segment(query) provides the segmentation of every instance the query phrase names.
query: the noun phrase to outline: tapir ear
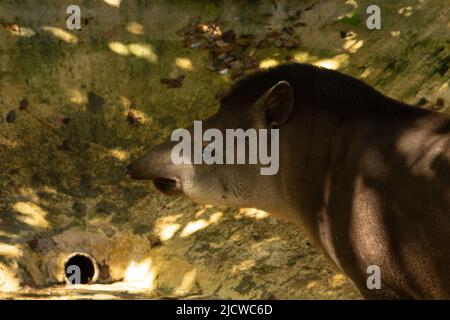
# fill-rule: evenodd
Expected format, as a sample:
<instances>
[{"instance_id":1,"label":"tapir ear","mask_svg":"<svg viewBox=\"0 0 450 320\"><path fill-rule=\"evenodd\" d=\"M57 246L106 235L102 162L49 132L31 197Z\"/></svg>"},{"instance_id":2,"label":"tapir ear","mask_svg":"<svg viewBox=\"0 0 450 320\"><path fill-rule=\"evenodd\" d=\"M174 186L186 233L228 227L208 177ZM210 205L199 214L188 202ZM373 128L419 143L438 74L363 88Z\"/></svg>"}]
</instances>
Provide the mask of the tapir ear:
<instances>
[{"instance_id":1,"label":"tapir ear","mask_svg":"<svg viewBox=\"0 0 450 320\"><path fill-rule=\"evenodd\" d=\"M293 111L294 103L294 97L291 85L285 81L280 81L263 94L263 96L259 99L258 104L259 109L260 107L260 114L262 114L264 122L268 127L279 126L287 122Z\"/></svg>"}]
</instances>

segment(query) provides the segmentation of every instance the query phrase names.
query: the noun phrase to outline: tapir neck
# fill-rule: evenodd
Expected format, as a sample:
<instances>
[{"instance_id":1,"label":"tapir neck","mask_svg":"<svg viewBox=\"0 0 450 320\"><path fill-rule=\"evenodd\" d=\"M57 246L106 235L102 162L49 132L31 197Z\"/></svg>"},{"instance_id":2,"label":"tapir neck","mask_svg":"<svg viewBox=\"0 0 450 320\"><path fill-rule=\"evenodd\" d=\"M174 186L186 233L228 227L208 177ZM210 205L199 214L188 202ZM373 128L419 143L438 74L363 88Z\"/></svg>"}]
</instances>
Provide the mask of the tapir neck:
<instances>
[{"instance_id":1,"label":"tapir neck","mask_svg":"<svg viewBox=\"0 0 450 320\"><path fill-rule=\"evenodd\" d=\"M340 219L351 214L356 182L361 174L362 163L371 148L381 153L381 157L389 157L390 147L395 144L399 128L405 128L417 119L428 115L427 111L416 109L387 98L381 97L379 101L374 101L374 105L361 109L351 106L344 108L323 107L304 104L297 108L290 125L281 131L280 152L280 180L284 194L278 208L293 222L302 226L319 245L325 247L332 256L330 240L330 230Z\"/></svg>"}]
</instances>

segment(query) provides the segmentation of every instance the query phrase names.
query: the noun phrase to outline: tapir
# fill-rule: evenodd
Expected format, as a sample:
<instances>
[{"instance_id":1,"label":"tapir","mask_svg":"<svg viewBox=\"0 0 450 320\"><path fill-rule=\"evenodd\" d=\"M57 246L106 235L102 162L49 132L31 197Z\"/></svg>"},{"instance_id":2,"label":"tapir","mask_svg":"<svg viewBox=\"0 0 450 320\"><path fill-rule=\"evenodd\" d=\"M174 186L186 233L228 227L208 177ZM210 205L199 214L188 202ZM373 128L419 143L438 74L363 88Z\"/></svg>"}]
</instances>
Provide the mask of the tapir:
<instances>
[{"instance_id":1,"label":"tapir","mask_svg":"<svg viewBox=\"0 0 450 320\"><path fill-rule=\"evenodd\" d=\"M133 162L127 168L132 179L152 179L157 189L167 194L185 196L198 203L225 206L258 208L300 227L338 270L345 274L366 299L450 299L450 116L400 102L386 96L362 81L339 72L304 64L286 64L272 68L255 72L236 82L221 100L218 112L202 122L205 128L216 128L222 131L228 128L279 129L279 169L276 175L260 175L259 164L174 164L171 158L171 150L175 142L168 140ZM369 280L373 266L379 270L379 286L371 286Z\"/></svg>"}]
</instances>

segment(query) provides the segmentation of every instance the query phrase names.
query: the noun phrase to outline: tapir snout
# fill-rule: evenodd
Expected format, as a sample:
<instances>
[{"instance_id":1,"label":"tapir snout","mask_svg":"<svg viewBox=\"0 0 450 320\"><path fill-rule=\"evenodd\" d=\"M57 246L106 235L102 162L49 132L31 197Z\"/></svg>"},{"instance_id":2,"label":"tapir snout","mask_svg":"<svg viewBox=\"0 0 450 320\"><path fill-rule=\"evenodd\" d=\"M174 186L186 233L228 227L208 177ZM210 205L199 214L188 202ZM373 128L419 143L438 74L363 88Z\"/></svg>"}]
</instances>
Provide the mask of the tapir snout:
<instances>
[{"instance_id":1,"label":"tapir snout","mask_svg":"<svg viewBox=\"0 0 450 320\"><path fill-rule=\"evenodd\" d=\"M179 195L183 193L182 189L181 180L176 172L173 171L174 167L171 162L170 153L170 147L167 143L163 143L141 157L137 159L127 166L127 172L132 179L139 180L152 180L157 189L166 194L171 195Z\"/></svg>"}]
</instances>

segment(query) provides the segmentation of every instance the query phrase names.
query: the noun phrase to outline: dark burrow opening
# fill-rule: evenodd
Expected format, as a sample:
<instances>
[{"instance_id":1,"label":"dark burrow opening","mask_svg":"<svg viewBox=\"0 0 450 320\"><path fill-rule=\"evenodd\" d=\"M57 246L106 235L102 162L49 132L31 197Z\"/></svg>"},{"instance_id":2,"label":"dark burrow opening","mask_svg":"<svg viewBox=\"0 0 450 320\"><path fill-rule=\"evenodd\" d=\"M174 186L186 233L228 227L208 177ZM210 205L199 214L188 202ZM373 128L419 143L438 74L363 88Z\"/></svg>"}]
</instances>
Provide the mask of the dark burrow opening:
<instances>
[{"instance_id":1,"label":"dark burrow opening","mask_svg":"<svg viewBox=\"0 0 450 320\"><path fill-rule=\"evenodd\" d=\"M98 271L96 267L96 262L93 258L86 254L80 253L75 253L70 256L67 260L64 265L65 275L65 279L68 284L87 284L95 282L97 275Z\"/></svg>"}]
</instances>

